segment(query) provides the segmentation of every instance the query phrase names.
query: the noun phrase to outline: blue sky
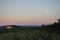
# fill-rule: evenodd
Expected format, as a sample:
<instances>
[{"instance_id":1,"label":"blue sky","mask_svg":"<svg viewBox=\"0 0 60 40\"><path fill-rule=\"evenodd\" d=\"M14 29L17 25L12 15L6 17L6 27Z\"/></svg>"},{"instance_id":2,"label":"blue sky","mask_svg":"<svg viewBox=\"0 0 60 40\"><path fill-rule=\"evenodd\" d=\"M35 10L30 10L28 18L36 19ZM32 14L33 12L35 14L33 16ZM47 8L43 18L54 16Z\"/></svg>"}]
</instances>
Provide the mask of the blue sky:
<instances>
[{"instance_id":1,"label":"blue sky","mask_svg":"<svg viewBox=\"0 0 60 40\"><path fill-rule=\"evenodd\" d=\"M1 25L6 24L15 24L19 25L17 24L22 25L37 25L44 24L48 24L56 22L59 17L60 19L60 0L0 0L0 23Z\"/></svg>"}]
</instances>

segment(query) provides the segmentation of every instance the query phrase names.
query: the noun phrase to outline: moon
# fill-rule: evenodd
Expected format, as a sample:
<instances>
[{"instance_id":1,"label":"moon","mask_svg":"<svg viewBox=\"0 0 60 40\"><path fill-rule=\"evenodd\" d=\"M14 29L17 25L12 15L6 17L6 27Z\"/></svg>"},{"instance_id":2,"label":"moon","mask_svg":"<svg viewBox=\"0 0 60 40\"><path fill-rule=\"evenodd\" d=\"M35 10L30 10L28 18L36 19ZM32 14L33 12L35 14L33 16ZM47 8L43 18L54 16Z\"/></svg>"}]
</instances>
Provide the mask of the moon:
<instances>
[{"instance_id":1,"label":"moon","mask_svg":"<svg viewBox=\"0 0 60 40\"><path fill-rule=\"evenodd\" d=\"M48 11L49 10L45 10L46 14Z\"/></svg>"}]
</instances>

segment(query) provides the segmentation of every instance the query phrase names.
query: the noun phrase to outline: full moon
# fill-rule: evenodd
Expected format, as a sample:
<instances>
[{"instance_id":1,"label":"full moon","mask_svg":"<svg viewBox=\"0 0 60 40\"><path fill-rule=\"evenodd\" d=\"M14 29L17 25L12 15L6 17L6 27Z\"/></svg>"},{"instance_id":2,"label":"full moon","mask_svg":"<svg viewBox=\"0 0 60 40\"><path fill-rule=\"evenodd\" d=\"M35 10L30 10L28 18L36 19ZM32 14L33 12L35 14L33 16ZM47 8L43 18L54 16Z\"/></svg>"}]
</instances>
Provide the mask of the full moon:
<instances>
[{"instance_id":1,"label":"full moon","mask_svg":"<svg viewBox=\"0 0 60 40\"><path fill-rule=\"evenodd\" d=\"M45 10L45 12L48 12L48 10Z\"/></svg>"}]
</instances>

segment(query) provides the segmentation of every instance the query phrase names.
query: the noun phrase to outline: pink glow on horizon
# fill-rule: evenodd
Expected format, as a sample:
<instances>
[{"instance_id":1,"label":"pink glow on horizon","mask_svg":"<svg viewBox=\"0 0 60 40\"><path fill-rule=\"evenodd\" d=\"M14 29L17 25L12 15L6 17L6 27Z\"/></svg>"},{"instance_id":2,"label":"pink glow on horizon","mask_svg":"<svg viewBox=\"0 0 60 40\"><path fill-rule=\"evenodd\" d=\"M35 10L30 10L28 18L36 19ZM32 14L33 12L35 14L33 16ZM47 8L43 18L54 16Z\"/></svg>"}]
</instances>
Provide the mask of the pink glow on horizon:
<instances>
[{"instance_id":1,"label":"pink glow on horizon","mask_svg":"<svg viewBox=\"0 0 60 40\"><path fill-rule=\"evenodd\" d=\"M33 19L25 20L15 19L17 18L13 19L6 19L0 22L0 24L32 24L30 25L39 24L37 25L46 24L51 24L55 22L57 22L57 20L53 19L54 20L50 19L49 20L47 19L42 19L36 20L38 19L34 20Z\"/></svg>"}]
</instances>

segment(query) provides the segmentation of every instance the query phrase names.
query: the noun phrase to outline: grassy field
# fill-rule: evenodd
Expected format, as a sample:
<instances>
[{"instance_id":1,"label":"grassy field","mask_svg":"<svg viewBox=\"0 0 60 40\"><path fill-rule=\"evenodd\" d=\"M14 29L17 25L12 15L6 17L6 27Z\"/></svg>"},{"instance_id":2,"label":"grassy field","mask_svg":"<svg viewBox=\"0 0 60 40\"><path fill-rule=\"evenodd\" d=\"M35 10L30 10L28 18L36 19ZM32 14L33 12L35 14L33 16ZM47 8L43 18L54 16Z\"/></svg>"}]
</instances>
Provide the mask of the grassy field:
<instances>
[{"instance_id":1,"label":"grassy field","mask_svg":"<svg viewBox=\"0 0 60 40\"><path fill-rule=\"evenodd\" d=\"M46 29L36 28L22 28L16 27L18 28L6 29L7 28L0 29L0 40L49 40L49 37L48 31ZM57 40L58 38L58 34L54 33L50 33L50 37L52 37L50 39L53 40ZM60 36L59 37L60 39Z\"/></svg>"}]
</instances>

